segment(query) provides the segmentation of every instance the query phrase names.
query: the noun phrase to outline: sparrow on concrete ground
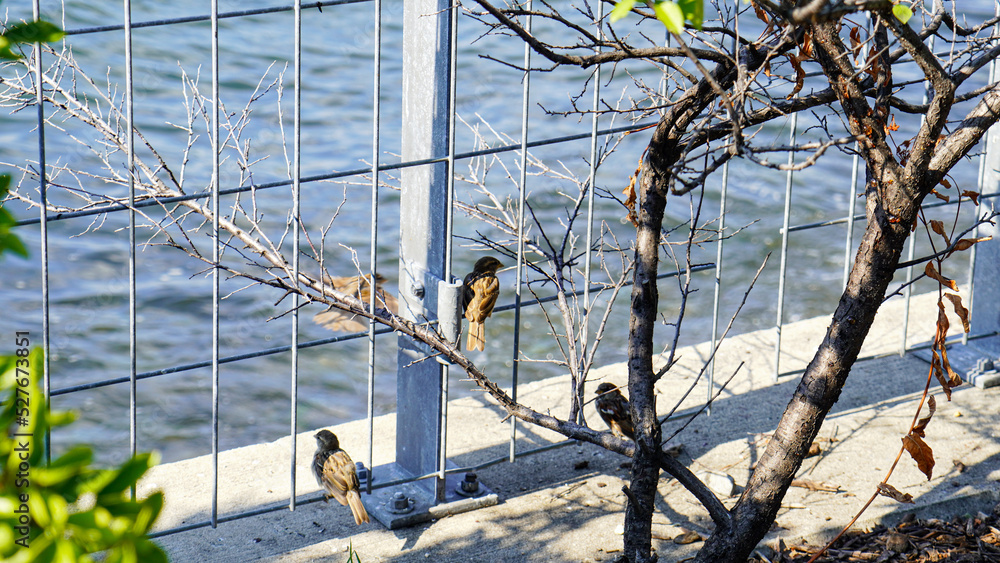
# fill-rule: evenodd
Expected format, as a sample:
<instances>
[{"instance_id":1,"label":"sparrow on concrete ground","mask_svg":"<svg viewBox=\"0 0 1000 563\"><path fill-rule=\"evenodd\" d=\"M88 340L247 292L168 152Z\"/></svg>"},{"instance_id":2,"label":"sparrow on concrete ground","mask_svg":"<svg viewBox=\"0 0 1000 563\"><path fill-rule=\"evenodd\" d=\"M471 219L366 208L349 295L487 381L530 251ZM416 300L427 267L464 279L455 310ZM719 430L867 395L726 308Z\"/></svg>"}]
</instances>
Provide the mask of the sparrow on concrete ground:
<instances>
[{"instance_id":1,"label":"sparrow on concrete ground","mask_svg":"<svg viewBox=\"0 0 1000 563\"><path fill-rule=\"evenodd\" d=\"M496 271L503 266L499 260L490 256L479 258L471 272L464 277L463 309L465 317L469 322L469 334L467 340L467 350L484 350L485 338L484 321L491 315L499 295L499 281L496 275Z\"/></svg>"},{"instance_id":2,"label":"sparrow on concrete ground","mask_svg":"<svg viewBox=\"0 0 1000 563\"><path fill-rule=\"evenodd\" d=\"M349 505L357 525L369 522L369 517L360 497L360 488L355 465L348 454L340 448L337 436L328 430L321 430L315 436L318 446L313 462L312 469L317 481L325 490L324 500L328 501L331 497L335 499L342 505Z\"/></svg>"},{"instance_id":3,"label":"sparrow on concrete ground","mask_svg":"<svg viewBox=\"0 0 1000 563\"><path fill-rule=\"evenodd\" d=\"M628 400L623 396L615 385L605 381L599 385L596 390L598 397L596 401L596 407L601 417L615 435L627 438L634 441L634 427L630 415L630 408Z\"/></svg>"},{"instance_id":4,"label":"sparrow on concrete ground","mask_svg":"<svg viewBox=\"0 0 1000 563\"><path fill-rule=\"evenodd\" d=\"M314 316L314 322L323 327L334 331L351 332L359 332L367 329L368 325L366 318L337 308L331 308ZM360 276L340 277L324 276L324 283L330 286L337 291L359 299L363 303L367 305L370 301L371 293L370 275ZM382 275L375 273L376 298L375 305L376 309L383 308L394 314L398 314L398 303L396 297L384 291L383 285L386 280Z\"/></svg>"}]
</instances>

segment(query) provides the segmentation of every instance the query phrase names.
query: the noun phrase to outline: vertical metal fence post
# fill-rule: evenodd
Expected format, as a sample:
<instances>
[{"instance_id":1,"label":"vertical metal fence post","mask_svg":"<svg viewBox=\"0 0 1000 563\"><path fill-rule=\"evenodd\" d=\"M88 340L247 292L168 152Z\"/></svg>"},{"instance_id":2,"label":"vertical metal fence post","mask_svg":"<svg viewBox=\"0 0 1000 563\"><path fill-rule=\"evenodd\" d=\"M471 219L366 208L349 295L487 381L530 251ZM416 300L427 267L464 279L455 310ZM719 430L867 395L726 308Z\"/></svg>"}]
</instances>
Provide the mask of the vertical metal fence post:
<instances>
[{"instance_id":1,"label":"vertical metal fence post","mask_svg":"<svg viewBox=\"0 0 1000 563\"><path fill-rule=\"evenodd\" d=\"M716 257L712 315L711 344L712 357L707 372L707 380L706 413L711 416L712 408L712 399L715 391L714 386L717 349L719 336L718 331L721 296L721 283L723 267L725 228L725 222L727 210L728 183L730 160L723 163L721 183L719 215L719 222L717 233ZM739 56L740 45L738 39L734 36L732 48L733 56ZM736 10L733 16L737 37L739 34L739 10ZM736 143L736 137L729 137L731 143Z\"/></svg>"},{"instance_id":2,"label":"vertical metal fence post","mask_svg":"<svg viewBox=\"0 0 1000 563\"><path fill-rule=\"evenodd\" d=\"M301 0L294 0L294 43L293 72L294 76L293 109L292 218L292 267L293 277L292 284L299 284L301 218L300 214L301 178L301 109L302 71ZM300 296L296 293L292 293L291 334L290 445L290 485L289 510L294 511L296 507L297 445L297 413L299 326L299 316Z\"/></svg>"},{"instance_id":3,"label":"vertical metal fence post","mask_svg":"<svg viewBox=\"0 0 1000 563\"><path fill-rule=\"evenodd\" d=\"M374 282L377 266L378 202L379 169L380 157L380 123L381 109L380 100L381 90L380 86L381 64L381 0L375 0L374 7L373 104L371 208L370 253L369 259L372 288L377 287ZM368 333L368 345L367 412L366 420L368 435L368 447L366 460L368 471L365 471L365 491L370 494L372 489L373 446L374 438L375 356L375 341L376 323L369 320ZM369 307L374 312L376 305L376 291L370 291Z\"/></svg>"},{"instance_id":4,"label":"vertical metal fence post","mask_svg":"<svg viewBox=\"0 0 1000 563\"><path fill-rule=\"evenodd\" d=\"M721 295L721 286L724 251L725 223L728 188L729 169L730 161L723 163L722 171L719 216L719 222L717 233L715 275L711 337L711 345L712 357L708 371L707 388L707 413L711 415L712 399L715 390L714 379L716 363L716 354L718 343L718 331Z\"/></svg>"},{"instance_id":5,"label":"vertical metal fence post","mask_svg":"<svg viewBox=\"0 0 1000 563\"><path fill-rule=\"evenodd\" d=\"M135 190L134 133L134 120L132 40L131 5L130 0L124 0L125 52L125 103L127 135L126 139L128 172L129 234L128 282L129 288L129 378L130 382L129 397L130 455L135 457L137 446L137 387L136 383L137 367L137 325L136 308L137 304L136 287L136 237ZM134 483L129 489L133 500L137 492Z\"/></svg>"},{"instance_id":6,"label":"vertical metal fence post","mask_svg":"<svg viewBox=\"0 0 1000 563\"><path fill-rule=\"evenodd\" d=\"M450 2L446 0L422 0L405 3L404 9L403 84L403 124L402 150L404 160L420 160L446 154L449 74ZM400 315L409 320L421 322L436 318L437 283L444 275L444 211L447 199L447 167L446 162L403 169L400 202ZM407 336L399 339L399 362L397 386L397 429L396 462L399 467L415 475L421 475L435 471L438 449L438 422L440 415L440 364L433 361L418 361L427 354Z\"/></svg>"},{"instance_id":7,"label":"vertical metal fence post","mask_svg":"<svg viewBox=\"0 0 1000 563\"><path fill-rule=\"evenodd\" d=\"M794 172L788 169L786 180L785 197L783 215L783 220L779 274L777 303L775 356L773 380L777 382L780 372L781 338L783 323L783 315L787 261L791 201ZM790 122L790 147L796 143L797 113L793 113ZM794 164L794 153L790 151L788 157L788 165Z\"/></svg>"},{"instance_id":8,"label":"vertical metal fence post","mask_svg":"<svg viewBox=\"0 0 1000 563\"><path fill-rule=\"evenodd\" d=\"M524 48L524 69L522 99L522 113L520 150L520 172L518 185L517 240L514 324L511 382L511 398L517 402L519 362L520 319L521 311L524 252L523 238L524 220L528 128L529 122L530 76L531 48L526 41ZM516 417L511 416L510 421L511 431L510 435L509 460L512 464L516 457ZM525 17L524 29L527 33L531 33L532 18L530 14ZM532 8L532 1L528 0L525 8L529 13Z\"/></svg>"},{"instance_id":9,"label":"vertical metal fence post","mask_svg":"<svg viewBox=\"0 0 1000 563\"><path fill-rule=\"evenodd\" d=\"M44 403L43 408L49 409L51 394L50 378L51 369L49 278L47 193L47 174L46 170L44 98L42 60L42 45L36 42L33 47L33 55L35 59L35 92L37 112L38 147L39 156L38 167L39 173L40 227L41 280L42 302L42 345L44 357L42 369L42 383ZM43 442L46 465L51 461L51 432L47 430ZM40 0L33 0L32 5L33 18L37 21L40 17Z\"/></svg>"},{"instance_id":10,"label":"vertical metal fence post","mask_svg":"<svg viewBox=\"0 0 1000 563\"><path fill-rule=\"evenodd\" d=\"M219 102L220 98L219 79L219 0L211 0L211 11L212 110L211 115L212 179L212 211L213 260L212 293L212 436L212 484L211 525L214 529L218 524L218 492L219 470L218 458L219 454L219 361L220 313L219 309L220 289L219 263L221 254L219 237L220 229L220 192L220 117Z\"/></svg>"},{"instance_id":11,"label":"vertical metal fence post","mask_svg":"<svg viewBox=\"0 0 1000 563\"><path fill-rule=\"evenodd\" d=\"M439 314L443 316L449 314L442 308L442 303L448 300L441 295L448 292L453 278L453 239L455 188L455 171L457 104L458 13L460 12L456 4L449 11L450 22L449 37L449 58L448 117L447 121L448 135L444 237L445 251L443 276L438 304ZM447 433L450 366L444 362L441 369L440 396L441 412L439 423L439 434L440 438L437 471L437 481L440 485L446 482L447 458ZM439 327L444 335L455 331L460 336L460 326L456 327L457 331L446 330L447 320L442 318ZM438 487L436 501L440 502L445 500L444 491ZM455 338L456 346L460 342L461 338ZM452 317L458 317L457 306L456 311Z\"/></svg>"},{"instance_id":12,"label":"vertical metal fence post","mask_svg":"<svg viewBox=\"0 0 1000 563\"><path fill-rule=\"evenodd\" d=\"M997 145L1000 141L1000 132L995 125L988 132L983 141L985 147L981 156L978 174L978 186L981 197L987 189L995 196L998 190L996 183L1000 179L996 151L1000 149ZM970 289L966 303L971 315L975 315L977 319L976 326L970 327L972 331L976 331L983 313L975 314L976 289L977 283L976 275L977 267L978 245L973 245L969 252L969 271L968 276ZM998 66L995 58L989 62L989 83L995 83L998 75ZM1000 3L994 3L994 17L1000 17ZM982 230L978 225L973 232L973 237L978 237L982 235ZM994 37L1000 32L1000 23L993 26ZM998 257L994 248L994 253L991 257L995 266ZM994 228L992 244L997 244L997 236ZM995 200L989 200L991 210L996 208ZM963 334L963 344L968 344L968 334ZM1000 328L996 326L999 322L993 325L993 330ZM992 280L997 285L995 276ZM981 198L980 201L988 201Z\"/></svg>"},{"instance_id":13,"label":"vertical metal fence post","mask_svg":"<svg viewBox=\"0 0 1000 563\"><path fill-rule=\"evenodd\" d=\"M400 214L400 241L399 316L414 323L437 320L439 285L445 274L447 205L448 201L448 162L442 158L449 151L449 96L451 76L450 47L453 6L449 0L414 0L403 5L403 107L402 156L404 161L442 159L436 163L404 168L401 175ZM373 479L384 482L429 476L433 478L377 489L367 503L372 516L391 529L433 519L430 509L442 500L456 500L459 481L440 478L438 467L442 444L442 364L428 359L434 353L426 346L402 335L398 341L396 444L396 463L372 468Z\"/></svg>"},{"instance_id":14,"label":"vertical metal fence post","mask_svg":"<svg viewBox=\"0 0 1000 563\"><path fill-rule=\"evenodd\" d=\"M596 175L599 157L598 150L598 141L601 74L602 65L596 65L594 71L594 92L592 104L592 116L590 144L590 163L588 181L587 205L586 250L584 274L584 312L581 323L580 352L580 370L586 369L589 361L588 347L589 337L589 323L591 304L590 288L591 284L592 253L594 244L593 234L596 181ZM604 4L599 2L595 22L598 38L603 41L604 37L602 24ZM577 423L584 424L585 419L582 407L578 413ZM583 395L585 381L581 381L580 396ZM597 53L602 50L598 46Z\"/></svg>"}]
</instances>

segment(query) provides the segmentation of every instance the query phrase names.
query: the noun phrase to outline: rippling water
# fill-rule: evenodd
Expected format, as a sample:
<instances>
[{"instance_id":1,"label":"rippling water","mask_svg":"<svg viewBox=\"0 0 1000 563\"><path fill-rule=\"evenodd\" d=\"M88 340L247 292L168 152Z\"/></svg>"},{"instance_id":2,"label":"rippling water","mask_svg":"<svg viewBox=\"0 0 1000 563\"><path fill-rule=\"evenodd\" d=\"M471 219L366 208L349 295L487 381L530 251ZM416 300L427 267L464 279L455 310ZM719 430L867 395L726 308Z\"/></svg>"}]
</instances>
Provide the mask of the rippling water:
<instances>
[{"instance_id":1,"label":"rippling water","mask_svg":"<svg viewBox=\"0 0 1000 563\"><path fill-rule=\"evenodd\" d=\"M128 237L124 213L105 217L56 221L49 226L52 365L53 390L128 375ZM307 12L303 23L302 164L304 176L361 168L371 160L373 23L368 3ZM293 19L289 12L220 21L220 91L226 111L239 111L250 97L276 80L286 88L279 99L276 85L262 95L243 134L258 159L251 179L260 183L288 178L282 134L291 132ZM211 285L202 263L164 246L143 246L138 254L138 372L211 359ZM134 35L135 122L173 167L179 168L187 138L182 75L202 77L198 87L210 93L210 24L201 22L137 29ZM765 254L779 249L784 177L739 161L730 170L727 226L744 228L726 243L723 315L730 315ZM200 368L141 381L138 385L138 448L159 449L168 461L210 452L211 418L211 369ZM282 353L220 367L220 446L224 449L277 438L289 432L290 354ZM521 74L480 56L486 54L517 63L523 55L520 41L483 37L480 24L463 18L458 76L459 116L485 132L484 121L502 135L520 138ZM299 429L313 428L358 418L365 415L367 347L362 339L302 350L299 362ZM829 314L837 300L843 272L843 227L793 233L788 268L786 320ZM315 234L343 204L328 236L327 258L330 271L353 271L350 252L339 245L356 248L366 265L370 219L367 180L356 176L347 183L305 183L301 200L305 225ZM276 292L225 279L222 289L220 350L223 357L290 343L289 319L268 320L286 311ZM52 437L56 449L78 442L94 443L102 460L119 460L128 452L128 387L117 385L54 397L53 407L80 409L82 420ZM41 344L39 232L33 225L17 231L33 250L31 262L9 257L1 264L0 335L28 329ZM850 159L835 154L795 176L792 225L844 217L849 207ZM590 131L590 120L546 114L543 108L564 112L590 72L564 69L532 75L531 139ZM401 2L384 8L380 144L383 162L398 161L401 120ZM124 35L120 32L71 35L67 40L82 68L96 80L123 84ZM735 328L739 332L774 326L778 262L775 254ZM3 117L3 161L17 164L37 158L33 110ZM397 191L384 189L379 203L379 268L395 286L398 221ZM600 170L598 185L617 195L624 188L648 137L642 133L628 136ZM565 181L531 176L529 187L538 217L548 231L555 232L565 214L566 200L555 193L572 188ZM511 364L512 314L497 314L483 360L490 374L503 383ZM395 336L382 336L377 340L376 414L395 409ZM706 341L711 330L711 274L696 275L699 291L690 302L682 343ZM121 23L123 15L110 4L73 1L66 3L66 29ZM49 159L95 172L100 164L77 144L51 127L45 140ZM133 1L133 22L205 13L205 2L186 0L169 2ZM589 140L537 149L546 162L586 178ZM207 188L211 171L206 124L196 123L198 142L185 171L188 193ZM624 361L628 292L620 298L597 363ZM522 317L528 336L521 339L525 355L540 360L556 358L541 315L532 309ZM290 188L276 188L257 195L265 226L273 236L279 236L290 203ZM599 200L596 214L626 243L635 234L616 201ZM528 363L521 366L521 378L530 380L561 373L550 363ZM478 254L459 239L455 251L456 273L466 272ZM331 336L308 320L319 308L306 308L300 328L303 341ZM786 122L761 131L756 143L787 143ZM956 184L973 187L977 163L967 160L954 174ZM630 80L620 71L601 85L611 101ZM482 227L466 217L457 217L456 235L473 238ZM674 283L662 283L663 313L671 315L676 307ZM500 194L513 193L503 170L495 168L488 181ZM713 178L703 218L717 215L719 178ZM263 1L222 2L221 12L275 5ZM688 203L677 199L667 209L672 222L687 220ZM471 129L459 125L458 152L474 149ZM233 162L223 166L223 187L241 181ZM124 196L123 190L85 178L86 188ZM916 122L899 115L898 140L911 135ZM456 394L477 393L458 377L451 387ZM73 196L54 187L49 196L56 202L73 201ZM697 261L714 261L714 244L699 251ZM57 120L56 124L90 139L82 128ZM649 69L637 68L632 74L656 83ZM514 282L513 270L500 274L505 288ZM501 157L516 175L515 154ZM15 20L25 6L6 5ZM460 183L460 199L477 197ZM201 233L193 240L207 249L208 238ZM13 207L20 218L36 212ZM662 329L662 343L669 340L670 328Z\"/></svg>"}]
</instances>

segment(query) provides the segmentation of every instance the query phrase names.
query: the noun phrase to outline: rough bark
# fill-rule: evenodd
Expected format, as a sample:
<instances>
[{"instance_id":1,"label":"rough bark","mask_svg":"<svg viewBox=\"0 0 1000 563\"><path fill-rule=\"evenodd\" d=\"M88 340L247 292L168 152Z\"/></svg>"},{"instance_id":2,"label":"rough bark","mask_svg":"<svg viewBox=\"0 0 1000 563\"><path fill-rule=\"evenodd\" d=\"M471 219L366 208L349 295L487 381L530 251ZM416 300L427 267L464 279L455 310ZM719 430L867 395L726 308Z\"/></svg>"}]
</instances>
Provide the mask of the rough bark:
<instances>
[{"instance_id":1,"label":"rough bark","mask_svg":"<svg viewBox=\"0 0 1000 563\"><path fill-rule=\"evenodd\" d=\"M882 103L870 108L834 24L822 24L815 27L814 52L836 93L852 131L860 140L859 149L867 164L867 224L848 282L823 341L806 370L742 496L732 511L732 528L717 531L707 540L696 562L744 562L772 524L784 496L829 411L837 400L891 282L905 242L924 198L942 177L938 171L926 171L934 154L933 145L923 140L937 138L953 104L955 85L931 63L921 64L936 87L930 110L917 139L921 154L914 153L906 169L896 160L885 135L884 120L887 116L883 96L878 97ZM882 87L891 79L886 60L882 60L886 67L879 77ZM972 144L955 142L967 151ZM884 36L875 40L876 45L886 43ZM922 172L912 164L920 160Z\"/></svg>"},{"instance_id":2,"label":"rough bark","mask_svg":"<svg viewBox=\"0 0 1000 563\"><path fill-rule=\"evenodd\" d=\"M632 472L625 515L624 552L629 561L638 562L650 561L651 543L651 515L659 472L657 458L661 437L656 416L654 387L655 373L652 365L654 332L658 300L657 275L660 234L666 200L666 178L654 172L648 164L644 167L637 207L638 223L635 274L631 303L629 351L629 387L631 415L636 431L636 450L632 462Z\"/></svg>"},{"instance_id":3,"label":"rough bark","mask_svg":"<svg viewBox=\"0 0 1000 563\"><path fill-rule=\"evenodd\" d=\"M636 447L632 462L631 482L626 492L628 499L625 515L624 552L627 560L638 563L655 560L651 555L651 517L659 474L661 432L657 416L654 388L657 378L652 362L654 354L653 341L659 299L657 284L659 253L664 213L669 187L670 169L680 156L680 139L690 124L715 98L708 80L704 80L689 91L661 119L654 133L642 166L636 205L637 230L634 284L632 289L628 356L630 409L636 432ZM736 76L732 67L719 65L712 79L728 87Z\"/></svg>"}]
</instances>

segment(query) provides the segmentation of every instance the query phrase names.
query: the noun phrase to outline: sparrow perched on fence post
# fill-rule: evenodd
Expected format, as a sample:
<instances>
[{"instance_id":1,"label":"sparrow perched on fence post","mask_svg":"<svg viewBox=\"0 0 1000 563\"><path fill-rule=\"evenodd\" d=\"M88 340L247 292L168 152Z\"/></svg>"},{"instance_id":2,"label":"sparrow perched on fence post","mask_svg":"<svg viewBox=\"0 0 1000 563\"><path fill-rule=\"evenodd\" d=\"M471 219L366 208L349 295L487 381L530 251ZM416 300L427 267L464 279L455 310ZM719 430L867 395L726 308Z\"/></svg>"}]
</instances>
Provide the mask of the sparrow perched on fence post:
<instances>
[{"instance_id":1,"label":"sparrow perched on fence post","mask_svg":"<svg viewBox=\"0 0 1000 563\"><path fill-rule=\"evenodd\" d=\"M627 438L634 441L634 427L630 415L630 408L628 400L623 396L615 385L605 381L599 385L596 390L598 397L596 401L596 407L601 417L615 435Z\"/></svg>"},{"instance_id":2,"label":"sparrow perched on fence post","mask_svg":"<svg viewBox=\"0 0 1000 563\"><path fill-rule=\"evenodd\" d=\"M466 275L464 279L463 309L465 317L469 320L469 334L467 340L467 350L484 350L485 339L484 320L491 315L499 295L499 281L496 275L496 271L503 266L499 260L490 256L479 259L475 264L473 271Z\"/></svg>"},{"instance_id":3,"label":"sparrow perched on fence post","mask_svg":"<svg viewBox=\"0 0 1000 563\"><path fill-rule=\"evenodd\" d=\"M328 430L321 430L315 436L318 446L313 462L312 469L317 481L325 490L324 501L334 497L341 505L349 505L357 525L369 522L369 517L360 497L360 488L355 465L348 454L340 448L337 436Z\"/></svg>"},{"instance_id":4,"label":"sparrow perched on fence post","mask_svg":"<svg viewBox=\"0 0 1000 563\"><path fill-rule=\"evenodd\" d=\"M368 326L366 318L337 308L331 308L314 316L314 322L323 327L334 331L355 332L366 330ZM337 291L357 298L366 305L370 302L371 292L370 275L360 276L324 277L323 282ZM386 280L382 275L375 273L376 298L375 303L375 308L385 308L395 315L398 311L398 303L396 297L384 291L383 286Z\"/></svg>"}]
</instances>

